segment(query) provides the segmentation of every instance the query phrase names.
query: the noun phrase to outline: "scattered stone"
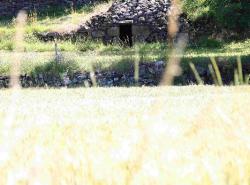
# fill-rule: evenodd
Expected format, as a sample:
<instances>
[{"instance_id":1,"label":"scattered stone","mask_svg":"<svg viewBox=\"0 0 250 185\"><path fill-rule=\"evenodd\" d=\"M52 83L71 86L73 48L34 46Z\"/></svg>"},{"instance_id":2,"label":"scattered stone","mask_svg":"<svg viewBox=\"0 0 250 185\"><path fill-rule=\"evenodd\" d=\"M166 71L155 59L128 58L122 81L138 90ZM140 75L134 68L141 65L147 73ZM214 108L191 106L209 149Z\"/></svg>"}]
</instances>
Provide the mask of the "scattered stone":
<instances>
[{"instance_id":1,"label":"scattered stone","mask_svg":"<svg viewBox=\"0 0 250 185\"><path fill-rule=\"evenodd\" d=\"M96 79L97 85L101 87L126 86L133 86L137 85L142 86L154 86L158 85L162 77L165 70L166 64L163 60L152 62L141 62L139 66L139 79L138 83L135 82L134 75L134 70L132 66L126 72L110 71L105 71L97 70L93 73ZM76 73L69 75L66 73L60 77L52 74L39 74L35 76L24 75L20 76L20 80L22 87L26 88L31 87L91 87L92 83L91 76L89 72L76 72ZM175 84L184 85L196 84L196 80L191 70L192 69L184 69L182 75L176 78L175 79ZM196 68L202 79L204 80L205 84L213 84L211 75L207 66L203 64L204 65L197 65ZM233 79L233 67L228 65L226 69L219 65L220 70L222 74L224 84L230 84ZM7 76L0 76L0 88L8 88L9 86L10 78ZM244 74L250 74L250 68L248 64L244 64Z\"/></svg>"},{"instance_id":2,"label":"scattered stone","mask_svg":"<svg viewBox=\"0 0 250 185\"><path fill-rule=\"evenodd\" d=\"M21 75L20 79L22 87L26 88L31 87L63 87L82 86L89 87L92 85L91 80L91 76L89 72L78 72L70 76L65 73L65 74L60 77L46 74L39 74L36 76ZM95 75L98 86L108 87L117 86L128 86L135 85L134 74L133 68L124 73L119 72L115 71L104 71L96 70ZM152 63L141 63L140 65L139 72L140 76L139 83L141 86L146 85L157 85L158 81L151 77L159 76L159 79L164 69L165 62L161 61L157 61ZM7 88L9 85L9 76L0 76L0 88Z\"/></svg>"}]
</instances>

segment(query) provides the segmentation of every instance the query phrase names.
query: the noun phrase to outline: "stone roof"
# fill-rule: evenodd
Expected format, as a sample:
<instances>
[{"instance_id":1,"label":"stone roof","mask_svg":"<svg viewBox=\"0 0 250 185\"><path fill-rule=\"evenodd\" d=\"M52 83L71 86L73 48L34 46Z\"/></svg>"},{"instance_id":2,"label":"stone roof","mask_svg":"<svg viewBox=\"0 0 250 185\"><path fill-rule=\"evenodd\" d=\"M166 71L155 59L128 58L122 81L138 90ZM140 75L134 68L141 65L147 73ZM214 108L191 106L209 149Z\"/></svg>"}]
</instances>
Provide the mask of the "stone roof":
<instances>
[{"instance_id":1,"label":"stone roof","mask_svg":"<svg viewBox=\"0 0 250 185\"><path fill-rule=\"evenodd\" d=\"M170 0L116 0L112 5L108 11L99 15L92 17L89 22L86 23L86 25L91 31L92 37L97 38L102 38L105 40L109 40L112 42L117 39L117 36L119 32L118 27L121 24L126 23L130 23L133 27L133 39L140 41L157 41L166 40L167 36L168 17L171 13L171 4ZM182 17L179 18L180 32L186 32L186 28L188 27L187 21Z\"/></svg>"},{"instance_id":2,"label":"stone roof","mask_svg":"<svg viewBox=\"0 0 250 185\"><path fill-rule=\"evenodd\" d=\"M170 5L170 1L168 0L129 0L121 1L123 0L118 0L113 3L113 4L107 12L100 15L98 15L92 18L88 24L91 27L95 27L99 25L103 26L103 24L107 24L112 23L112 24L119 23L130 20L132 23L137 24L149 24L157 26L161 26L165 24L167 24L167 17L166 15L169 9Z\"/></svg>"}]
</instances>

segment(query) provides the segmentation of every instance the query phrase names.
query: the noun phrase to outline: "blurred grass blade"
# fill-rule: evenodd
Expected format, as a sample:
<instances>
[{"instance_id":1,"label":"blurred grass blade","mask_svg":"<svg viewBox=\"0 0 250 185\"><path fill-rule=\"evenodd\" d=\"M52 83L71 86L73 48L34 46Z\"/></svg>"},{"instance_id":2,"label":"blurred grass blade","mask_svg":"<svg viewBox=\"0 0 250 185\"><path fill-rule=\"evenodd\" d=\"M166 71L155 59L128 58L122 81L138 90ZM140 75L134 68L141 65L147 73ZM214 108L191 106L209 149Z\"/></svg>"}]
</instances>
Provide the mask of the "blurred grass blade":
<instances>
[{"instance_id":1,"label":"blurred grass blade","mask_svg":"<svg viewBox=\"0 0 250 185\"><path fill-rule=\"evenodd\" d=\"M4 118L3 122L1 122L1 126L0 135L1 136L0 141L8 140L9 135L13 134L13 128L16 120L15 120L17 116L17 105L19 104L20 96L20 90L21 86L19 78L20 76L20 69L21 63L22 53L24 50L24 46L23 41L24 39L25 27L27 19L27 15L25 11L20 11L18 14L16 21L16 32L14 38L14 44L15 42L13 56L11 63L10 85L12 90L10 100L8 107L6 107L6 115ZM0 146L6 150L11 150L11 149L15 144L18 140L19 139L11 139L13 140L7 142Z\"/></svg>"},{"instance_id":2,"label":"blurred grass blade","mask_svg":"<svg viewBox=\"0 0 250 185\"><path fill-rule=\"evenodd\" d=\"M214 57L211 57L210 59L215 72L216 78L219 86L222 86L223 84L221 74L219 70L218 66Z\"/></svg>"},{"instance_id":3,"label":"blurred grass blade","mask_svg":"<svg viewBox=\"0 0 250 185\"><path fill-rule=\"evenodd\" d=\"M244 83L247 85L249 85L250 77L250 75L245 75Z\"/></svg>"},{"instance_id":4,"label":"blurred grass blade","mask_svg":"<svg viewBox=\"0 0 250 185\"><path fill-rule=\"evenodd\" d=\"M212 76L213 81L216 86L218 85L218 82L213 68L211 64L209 64L208 67L210 72Z\"/></svg>"},{"instance_id":5,"label":"blurred grass blade","mask_svg":"<svg viewBox=\"0 0 250 185\"><path fill-rule=\"evenodd\" d=\"M235 68L234 73L234 85L240 85L241 84L239 78L238 72Z\"/></svg>"},{"instance_id":6,"label":"blurred grass blade","mask_svg":"<svg viewBox=\"0 0 250 185\"><path fill-rule=\"evenodd\" d=\"M180 75L182 71L180 65L181 56L183 55L183 52L186 46L187 40L187 39L183 34L177 41L177 43L175 47L173 47L173 43L179 30L179 17L181 13L181 2L178 0L171 0L171 7L169 12L167 13L169 25L168 23L168 34L167 32L168 38L168 43L170 51L169 59L167 63L167 66L163 76L163 78L160 84L161 85L170 85L173 83L174 77L178 76Z\"/></svg>"},{"instance_id":7,"label":"blurred grass blade","mask_svg":"<svg viewBox=\"0 0 250 185\"><path fill-rule=\"evenodd\" d=\"M240 56L237 56L237 61L238 75L239 83L240 85L244 84L243 74L242 65L241 59Z\"/></svg>"},{"instance_id":8,"label":"blurred grass blade","mask_svg":"<svg viewBox=\"0 0 250 185\"><path fill-rule=\"evenodd\" d=\"M197 70L196 69L195 65L191 62L190 61L189 65L191 69L194 74L196 80L199 85L204 85L204 83L199 74Z\"/></svg>"},{"instance_id":9,"label":"blurred grass blade","mask_svg":"<svg viewBox=\"0 0 250 185\"><path fill-rule=\"evenodd\" d=\"M170 48L172 48L174 42L174 38L175 38L177 33L179 29L179 24L178 20L180 15L182 11L181 10L181 4L180 0L171 0L171 6L170 10L172 10L168 12L168 43Z\"/></svg>"},{"instance_id":10,"label":"blurred grass blade","mask_svg":"<svg viewBox=\"0 0 250 185\"><path fill-rule=\"evenodd\" d=\"M136 85L138 85L139 79L139 64L140 60L139 62L140 58L139 60L140 56L140 53L139 48L137 45L135 48L136 53L134 63L134 78Z\"/></svg>"},{"instance_id":11,"label":"blurred grass blade","mask_svg":"<svg viewBox=\"0 0 250 185\"><path fill-rule=\"evenodd\" d=\"M93 66L91 66L90 73L90 77L93 87L97 87L97 83L95 73Z\"/></svg>"},{"instance_id":12,"label":"blurred grass blade","mask_svg":"<svg viewBox=\"0 0 250 185\"><path fill-rule=\"evenodd\" d=\"M24 39L25 27L27 19L27 15L24 11L20 11L18 14L16 21L16 32L14 38L14 50L12 62L10 78L10 86L13 88L20 88L20 84L19 79L20 74L21 60L22 56L21 55L24 50Z\"/></svg>"},{"instance_id":13,"label":"blurred grass blade","mask_svg":"<svg viewBox=\"0 0 250 185\"><path fill-rule=\"evenodd\" d=\"M60 63L60 59L59 52L57 39L54 40L55 54L55 60L58 65Z\"/></svg>"},{"instance_id":14,"label":"blurred grass blade","mask_svg":"<svg viewBox=\"0 0 250 185\"><path fill-rule=\"evenodd\" d=\"M181 74L182 70L180 66L181 57L182 57L184 50L186 46L187 39L185 37L181 37L178 41L176 47L173 49L171 54L170 55L168 63L167 61L167 66L165 71L164 74L163 78L160 84L161 85L167 85L167 86L172 84L174 79L174 77L178 76Z\"/></svg>"}]
</instances>

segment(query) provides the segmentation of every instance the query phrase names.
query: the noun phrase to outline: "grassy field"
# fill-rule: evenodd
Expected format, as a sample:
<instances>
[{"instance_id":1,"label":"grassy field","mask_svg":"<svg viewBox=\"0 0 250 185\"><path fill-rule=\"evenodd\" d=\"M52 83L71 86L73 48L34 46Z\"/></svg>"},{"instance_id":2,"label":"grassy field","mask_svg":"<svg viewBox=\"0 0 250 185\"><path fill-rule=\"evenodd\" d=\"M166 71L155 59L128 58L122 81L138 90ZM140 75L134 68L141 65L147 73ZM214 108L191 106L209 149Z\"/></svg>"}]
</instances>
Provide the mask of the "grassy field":
<instances>
[{"instance_id":1,"label":"grassy field","mask_svg":"<svg viewBox=\"0 0 250 185\"><path fill-rule=\"evenodd\" d=\"M137 44L131 48L125 48L118 44L106 45L99 41L79 40L75 42L67 41L59 41L58 46L59 50L66 62L70 62L78 71L88 71L94 67L100 70L112 69L113 70L125 70L134 62L137 57L140 57L142 62L150 62L158 60L162 60L166 61L166 57L169 53L168 47L166 43L147 43ZM55 52L54 54L55 47L53 42L43 42L38 40L33 34L34 32L39 31L51 30L56 29L60 30L59 26L69 24L68 18L59 17L59 18L51 19L28 23L25 34L24 47L24 52L21 57L22 65L21 70L22 74L29 74L33 72L37 73L36 69L48 65L54 61L55 57ZM250 55L250 40L246 39L245 41L221 43L220 47L206 47L202 42L202 46L196 45L188 45L183 56L184 59L198 60L201 58L207 58L208 61L210 56L229 58L235 58L235 56L240 56L245 57ZM13 51L14 45L13 36L15 32L14 24L9 25L3 24L0 27L0 75L5 75L9 74L11 62L13 58ZM82 14L67 15L66 17L75 16L78 21L75 22L79 23ZM108 4L104 4L90 13L87 17L98 12L100 7L110 5ZM78 24L74 24L73 28Z\"/></svg>"},{"instance_id":2,"label":"grassy field","mask_svg":"<svg viewBox=\"0 0 250 185\"><path fill-rule=\"evenodd\" d=\"M93 16L101 13L102 12L106 12L111 5L111 1L96 4L92 4L84 6L75 11L69 8L63 10L57 9L53 9L47 12L47 16L42 13L42 16L35 12L29 14L27 25L25 29L25 51L35 52L45 52L54 50L54 42L44 42L37 39L34 33L41 32L55 31L58 32L68 32L72 30L76 30L79 26L89 20ZM222 42L204 37L197 41L196 43L189 46L188 49L187 55L193 56L200 55L214 54L219 55L219 54L228 55L231 53L239 55L245 55L250 53L249 48L249 39L245 41L235 42ZM75 52L79 51L83 52L88 51L105 52L110 51L123 52L124 51L122 47L118 45L111 45L107 47L100 42L95 42L87 40L80 40L75 42L67 41L63 41L59 43L61 51L68 51ZM2 19L4 20L0 20L0 50L4 50L11 51L14 47L14 43L12 39L15 32L15 19L11 20L6 20ZM147 48L154 49L157 54L159 48L166 47L165 45L160 43L152 44L144 46Z\"/></svg>"},{"instance_id":3,"label":"grassy field","mask_svg":"<svg viewBox=\"0 0 250 185\"><path fill-rule=\"evenodd\" d=\"M103 51L93 51L79 52L81 51L70 52L64 51L60 52L66 65L75 71L90 71L92 68L100 70L114 70L123 71L129 68L134 65L133 63L139 58L141 62L152 62L160 60L166 61L167 59L168 50L165 45L158 43L153 44L146 44L138 47L142 48L138 51L136 47L132 48L124 48L120 47L108 46L103 47ZM242 44L238 44L232 45L228 51L217 49L206 49L202 48L196 49L187 48L183 56L182 56L184 65L191 61L197 63L202 63L207 64L210 56L223 58L227 61L236 61L236 56L240 56L245 62L249 61L250 51L248 46L249 42L247 40L243 49ZM55 62L55 54L53 51L43 52L31 52L27 52L21 53L20 58L22 63L21 70L21 74L32 74L30 73L38 74L40 69L52 64ZM8 75L10 70L11 62L13 59L13 52L1 50L0 53L0 75Z\"/></svg>"},{"instance_id":4,"label":"grassy field","mask_svg":"<svg viewBox=\"0 0 250 185\"><path fill-rule=\"evenodd\" d=\"M190 86L188 87L129 88L55 89L34 89L17 91L13 95L11 90L0 91L0 120L1 124L0 151L0 184L41 184L45 185L66 184L91 184L95 185L116 184L202 184L207 185L242 184L249 185L250 171L250 139L249 135L250 131L249 121L250 87L228 87Z\"/></svg>"},{"instance_id":5,"label":"grassy field","mask_svg":"<svg viewBox=\"0 0 250 185\"><path fill-rule=\"evenodd\" d=\"M210 185L250 185L250 134L249 118L250 90L249 86L227 87L204 86L121 88L19 89L17 84L13 83L16 88L0 90L0 184L15 185L48 185L67 184L78 185L82 184L93 185L131 185L150 184L193 185L197 184ZM9 75L11 62L14 62L12 76L14 82L18 79L19 71L18 63L21 63L21 74L39 74L43 69L50 70L55 63L54 44L50 42L45 43L36 39L33 34L37 31L64 31L65 25L73 29L93 15L108 8L111 3L106 3L93 6L87 6L76 12L71 10L59 16L49 17L40 17L34 14L29 17L28 24L25 30L24 52L11 52L15 48L22 48L22 30L19 22L20 39L12 40L15 30L14 22L0 22L0 75ZM69 70L114 69L126 70L127 65L133 64L135 60L150 62L157 60L167 61L168 49L167 45L160 43L136 45L132 48L124 48L118 45L104 46L101 42L85 41L61 41L59 45L63 60L60 64L65 72ZM249 47L250 39L240 42L220 43L220 47L202 47L198 45L188 45L181 64L194 60L200 62L206 60L211 56L226 58L226 62L230 62L240 55L244 63L248 61L250 52Z\"/></svg>"},{"instance_id":6,"label":"grassy field","mask_svg":"<svg viewBox=\"0 0 250 185\"><path fill-rule=\"evenodd\" d=\"M67 9L61 9L58 7L53 7L55 8L47 11L49 11L47 16L45 15L40 16L35 12L29 14L27 24L25 28L25 50L30 51L51 51L54 47L54 43L46 43L38 39L34 34L37 33L53 31L60 32L69 32L77 29L80 25L85 23L87 21L93 16L102 12L105 12L111 6L111 2L106 3L102 3L86 5L75 11L69 8ZM13 36L14 36L16 30L15 26L16 20L15 18L13 19L9 19L5 20L5 19L0 20L0 50L13 50L14 46ZM66 51L79 50L80 43L74 43L70 41L65 41L61 43L61 49ZM101 43L92 43L96 46Z\"/></svg>"},{"instance_id":7,"label":"grassy field","mask_svg":"<svg viewBox=\"0 0 250 185\"><path fill-rule=\"evenodd\" d=\"M67 9L55 9L47 10L47 15L34 12L29 15L27 24L25 28L24 43L24 54L20 57L22 62L21 73L24 74L39 73L39 69L40 69L52 64L55 58L54 53L55 47L53 42L44 42L37 39L34 33L52 31L63 32L73 30L88 20L94 15L107 11L111 4L110 0L108 3L103 2L98 4L87 5L82 7L75 11L69 8ZM74 70L83 71L88 71L93 68L101 70L111 69L114 70L125 70L132 65L136 58L139 56L143 62L151 62L157 60L162 60L166 61L166 57L168 53L168 47L166 43L151 43L137 44L131 48L125 48L118 44L108 45L104 45L101 41L79 40L75 42L69 40L67 41L59 41L58 46L68 66L73 66ZM198 41L194 44L189 44L186 49L183 58L187 59L198 60L201 58L209 58L210 56L230 58L235 58L235 56L241 56L245 57L250 55L250 38L243 41L220 42L203 38L203 41ZM11 20L6 20L2 19L0 22L0 75L8 75L10 70L10 66L13 59L14 42L13 38L16 30L15 25L15 19Z\"/></svg>"}]
</instances>

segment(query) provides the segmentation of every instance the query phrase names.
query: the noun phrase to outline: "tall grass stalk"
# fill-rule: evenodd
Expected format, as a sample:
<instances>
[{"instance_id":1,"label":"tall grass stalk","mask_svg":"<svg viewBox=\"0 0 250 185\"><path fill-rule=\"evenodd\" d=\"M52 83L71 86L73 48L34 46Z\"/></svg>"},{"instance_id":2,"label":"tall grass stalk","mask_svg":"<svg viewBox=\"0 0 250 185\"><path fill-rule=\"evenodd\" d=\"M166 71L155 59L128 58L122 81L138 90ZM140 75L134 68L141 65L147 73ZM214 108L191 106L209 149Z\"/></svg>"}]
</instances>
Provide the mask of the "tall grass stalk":
<instances>
[{"instance_id":1,"label":"tall grass stalk","mask_svg":"<svg viewBox=\"0 0 250 185\"><path fill-rule=\"evenodd\" d=\"M181 57L186 46L186 38L184 37L180 37L177 42L177 44L173 48L173 43L174 39L176 36L179 29L179 24L178 20L181 13L181 4L179 0L171 0L171 11L167 14L169 22L168 27L168 39L169 49L172 50L171 54L170 54L168 63L161 82L160 85L170 85L173 83L174 77L178 76L181 74L181 70L180 63Z\"/></svg>"},{"instance_id":2,"label":"tall grass stalk","mask_svg":"<svg viewBox=\"0 0 250 185\"><path fill-rule=\"evenodd\" d=\"M10 85L12 90L10 106L8 109L9 111L6 117L5 118L3 125L6 128L2 130L8 132L9 129L12 125L14 121L16 109L16 105L19 97L19 90L21 87L20 81L19 80L21 63L22 53L24 49L23 43L24 37L24 32L27 19L27 15L26 12L22 11L18 14L16 21L16 31L14 39L15 47L13 54L13 57L11 62Z\"/></svg>"},{"instance_id":3,"label":"tall grass stalk","mask_svg":"<svg viewBox=\"0 0 250 185\"><path fill-rule=\"evenodd\" d=\"M21 62L22 54L21 54L24 50L23 42L24 38L24 32L27 19L27 15L25 11L20 11L17 17L16 22L16 31L14 39L15 46L15 50L14 50L11 68L10 81L10 85L12 89L11 101L9 111L4 122L4 126L9 127L11 127L15 117L15 110L17 102L19 95L19 91L18 91L21 87L19 79L20 73ZM7 131L9 129L2 129Z\"/></svg>"},{"instance_id":4,"label":"tall grass stalk","mask_svg":"<svg viewBox=\"0 0 250 185\"><path fill-rule=\"evenodd\" d=\"M237 69L235 69L234 72L234 85L240 85L241 84L238 73Z\"/></svg>"},{"instance_id":5,"label":"tall grass stalk","mask_svg":"<svg viewBox=\"0 0 250 185\"><path fill-rule=\"evenodd\" d=\"M168 28L168 38L169 46L172 47L173 45L174 38L175 38L177 33L179 29L179 24L178 20L181 13L181 4L179 0L171 0L171 11L167 13L169 14L168 17L168 23L169 21Z\"/></svg>"},{"instance_id":6,"label":"tall grass stalk","mask_svg":"<svg viewBox=\"0 0 250 185\"><path fill-rule=\"evenodd\" d=\"M249 75L245 75L245 84L248 85L249 85L250 79L250 75L248 74Z\"/></svg>"},{"instance_id":7,"label":"tall grass stalk","mask_svg":"<svg viewBox=\"0 0 250 185\"><path fill-rule=\"evenodd\" d=\"M169 57L166 69L164 73L163 78L160 84L161 85L170 85L173 83L174 77L178 76L181 74L182 70L180 66L181 57L183 54L184 49L186 45L186 38L180 38L176 46L172 51Z\"/></svg>"},{"instance_id":8,"label":"tall grass stalk","mask_svg":"<svg viewBox=\"0 0 250 185\"><path fill-rule=\"evenodd\" d=\"M199 74L197 70L196 69L195 65L191 62L190 64L189 62L189 65L191 69L194 74L196 80L199 85L204 85L204 83Z\"/></svg>"},{"instance_id":9,"label":"tall grass stalk","mask_svg":"<svg viewBox=\"0 0 250 185\"><path fill-rule=\"evenodd\" d=\"M237 56L237 69L235 69L234 74L234 84L237 85L248 85L249 83L250 76L249 75L245 75L244 77L243 72L242 64L240 56Z\"/></svg>"},{"instance_id":10,"label":"tall grass stalk","mask_svg":"<svg viewBox=\"0 0 250 185\"><path fill-rule=\"evenodd\" d=\"M212 77L213 81L215 85L219 85L218 80L217 80L215 72L211 64L209 64L208 67Z\"/></svg>"},{"instance_id":11,"label":"tall grass stalk","mask_svg":"<svg viewBox=\"0 0 250 185\"><path fill-rule=\"evenodd\" d=\"M31 23L37 23L38 19L38 14L36 9L34 9L28 16L28 22Z\"/></svg>"},{"instance_id":12,"label":"tall grass stalk","mask_svg":"<svg viewBox=\"0 0 250 185\"><path fill-rule=\"evenodd\" d=\"M13 54L12 62L11 67L10 81L11 91L10 98L10 102L7 108L6 109L7 111L2 123L0 132L1 134L0 145L1 143L1 150L3 150L8 154L12 149L12 147L15 147L15 143L20 139L17 137L10 141L8 141L8 137L17 133L13 132L13 127L15 123L15 120L17 116L17 106L19 102L20 96L20 91L21 85L19 80L20 72L21 60L22 56L21 53L22 53L24 49L23 44L24 35L24 31L27 19L27 15L24 11L20 11L22 12L19 12L16 21L16 31L14 39L15 47ZM5 159L3 160L7 160L9 155L8 156L7 154ZM2 141L7 141L9 142L2 143ZM2 155L0 158L1 158L0 163L2 159Z\"/></svg>"},{"instance_id":13,"label":"tall grass stalk","mask_svg":"<svg viewBox=\"0 0 250 185\"><path fill-rule=\"evenodd\" d=\"M135 46L135 51L136 55L135 53L136 56L134 62L134 78L136 85L138 85L139 79L139 69L140 55L139 46Z\"/></svg>"},{"instance_id":14,"label":"tall grass stalk","mask_svg":"<svg viewBox=\"0 0 250 185\"><path fill-rule=\"evenodd\" d=\"M241 85L244 84L243 72L242 68L242 64L240 56L237 56L237 61L238 75L239 84Z\"/></svg>"},{"instance_id":15,"label":"tall grass stalk","mask_svg":"<svg viewBox=\"0 0 250 185\"><path fill-rule=\"evenodd\" d=\"M25 12L21 11L18 15L17 19L16 20L16 31L14 39L14 50L12 62L11 71L11 75L10 83L12 88L20 88L20 84L19 79L21 63L21 57L23 56L20 56L21 54L24 50L24 38L25 26L27 18L27 14Z\"/></svg>"},{"instance_id":16,"label":"tall grass stalk","mask_svg":"<svg viewBox=\"0 0 250 185\"><path fill-rule=\"evenodd\" d=\"M93 88L94 87L97 87L97 82L96 78L95 71L93 64L91 64L90 69L90 79L92 83Z\"/></svg>"},{"instance_id":17,"label":"tall grass stalk","mask_svg":"<svg viewBox=\"0 0 250 185\"><path fill-rule=\"evenodd\" d=\"M214 57L211 57L210 59L215 72L216 78L219 86L223 86L223 83L220 71L219 72L219 68Z\"/></svg>"},{"instance_id":18,"label":"tall grass stalk","mask_svg":"<svg viewBox=\"0 0 250 185\"><path fill-rule=\"evenodd\" d=\"M59 63L60 62L60 58L59 53L57 40L55 38L54 42L55 52L55 59L56 63Z\"/></svg>"}]
</instances>

